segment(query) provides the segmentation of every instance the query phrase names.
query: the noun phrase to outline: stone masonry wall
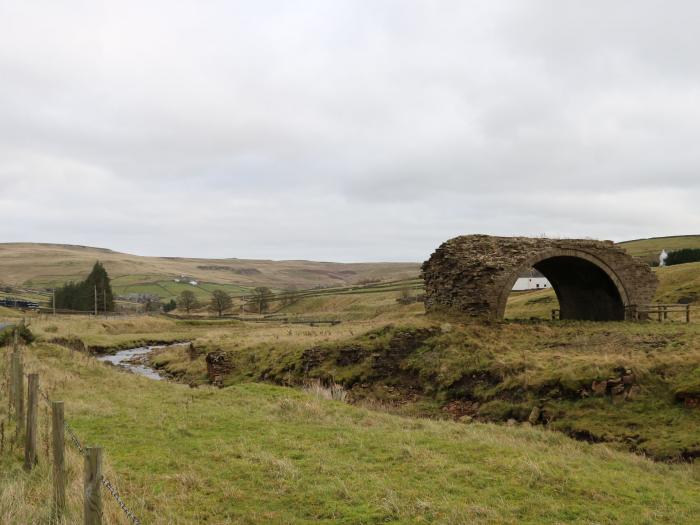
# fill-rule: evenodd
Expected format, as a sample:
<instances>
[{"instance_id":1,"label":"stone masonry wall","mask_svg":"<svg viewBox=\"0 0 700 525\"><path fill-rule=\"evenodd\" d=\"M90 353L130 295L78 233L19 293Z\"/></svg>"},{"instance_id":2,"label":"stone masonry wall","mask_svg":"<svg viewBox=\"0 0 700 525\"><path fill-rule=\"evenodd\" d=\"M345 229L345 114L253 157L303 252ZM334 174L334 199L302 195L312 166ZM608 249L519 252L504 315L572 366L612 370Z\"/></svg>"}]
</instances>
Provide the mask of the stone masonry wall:
<instances>
[{"instance_id":1,"label":"stone masonry wall","mask_svg":"<svg viewBox=\"0 0 700 525\"><path fill-rule=\"evenodd\" d=\"M616 287L625 306L651 303L658 284L657 278L647 264L632 257L623 249L608 241L514 237L497 237L482 235L468 235L451 239L442 244L422 266L422 276L425 281L426 290L425 303L427 311L449 311L466 315L502 318L507 298L519 273L545 260L555 257L574 257L588 261L605 272Z\"/></svg>"}]
</instances>

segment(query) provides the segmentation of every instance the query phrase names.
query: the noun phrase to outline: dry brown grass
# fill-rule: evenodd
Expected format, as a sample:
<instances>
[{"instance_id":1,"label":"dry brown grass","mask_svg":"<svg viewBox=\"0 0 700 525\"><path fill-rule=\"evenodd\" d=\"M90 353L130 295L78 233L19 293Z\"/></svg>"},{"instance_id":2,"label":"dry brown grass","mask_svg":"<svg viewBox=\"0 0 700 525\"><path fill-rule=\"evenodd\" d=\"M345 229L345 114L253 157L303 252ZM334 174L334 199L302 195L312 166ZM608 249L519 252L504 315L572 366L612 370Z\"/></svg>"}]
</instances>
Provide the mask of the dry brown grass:
<instances>
[{"instance_id":1,"label":"dry brown grass","mask_svg":"<svg viewBox=\"0 0 700 525\"><path fill-rule=\"evenodd\" d=\"M172 258L136 256L98 248L51 244L25 243L2 243L0 247L0 273L2 280L14 284L21 284L31 280L39 283L82 279L88 274L95 261L100 259L112 278L120 276L142 276L146 280L154 281L187 275L202 281L217 283L233 283L245 286L269 286L279 288L294 285L300 288L308 288L319 285L332 286L355 283L363 279L382 279L391 280L417 277L419 269L419 263L336 263L305 261L281 261L234 259ZM235 273L232 269L257 270L258 273L252 272Z\"/></svg>"}]
</instances>

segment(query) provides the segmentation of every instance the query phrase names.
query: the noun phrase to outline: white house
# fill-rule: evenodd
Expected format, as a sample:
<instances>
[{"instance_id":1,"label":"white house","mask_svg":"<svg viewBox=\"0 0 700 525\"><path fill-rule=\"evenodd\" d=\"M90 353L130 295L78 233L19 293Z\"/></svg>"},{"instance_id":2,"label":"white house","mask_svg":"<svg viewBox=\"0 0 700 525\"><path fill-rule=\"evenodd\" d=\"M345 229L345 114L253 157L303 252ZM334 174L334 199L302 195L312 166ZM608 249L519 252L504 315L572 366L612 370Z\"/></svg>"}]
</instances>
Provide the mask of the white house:
<instances>
[{"instance_id":1,"label":"white house","mask_svg":"<svg viewBox=\"0 0 700 525\"><path fill-rule=\"evenodd\" d=\"M536 270L532 269L518 277L513 287L512 291L521 291L541 289L551 288L551 285L545 276Z\"/></svg>"}]
</instances>

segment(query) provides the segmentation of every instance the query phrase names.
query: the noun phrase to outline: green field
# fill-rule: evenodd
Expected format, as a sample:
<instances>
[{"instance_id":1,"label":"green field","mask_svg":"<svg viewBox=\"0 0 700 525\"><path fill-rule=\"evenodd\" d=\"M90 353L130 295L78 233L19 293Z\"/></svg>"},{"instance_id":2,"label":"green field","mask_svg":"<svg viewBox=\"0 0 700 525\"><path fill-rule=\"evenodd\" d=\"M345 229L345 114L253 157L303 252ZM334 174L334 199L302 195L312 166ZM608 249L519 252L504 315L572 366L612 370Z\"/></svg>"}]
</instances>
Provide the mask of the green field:
<instances>
[{"instance_id":1,"label":"green field","mask_svg":"<svg viewBox=\"0 0 700 525\"><path fill-rule=\"evenodd\" d=\"M25 314L0 308L0 321L26 316L37 341L24 350L26 370L40 372L43 389L66 402L68 420L85 442L101 444L106 450L106 473L145 524L358 523L552 523L696 523L699 510L700 471L693 459L700 456L700 411L693 406L700 397L700 320L694 311L693 322L564 322L548 320L557 303L553 290L510 294L506 322L460 320L449 316L426 315L422 302L400 304L397 298L421 294L420 281L412 279L366 287L344 286L299 292L297 300L279 310L280 316L304 323L178 320L155 316L98 317ZM0 456L0 523L49 523L50 469L46 412L40 413L40 466L29 474L21 469L21 449L5 446ZM213 289L224 286L233 295L249 294L250 287L205 281L194 287L151 272L114 274L116 293L154 293L166 299L191 288L204 303ZM148 362L172 379L158 382L123 372L96 361L87 354L179 340L193 344L156 350ZM700 262L655 269L660 281L656 301L699 304ZM71 452L69 512L62 525L80 522L81 460ZM229 366L218 378L224 388L213 388L206 357L213 352ZM8 439L15 431L7 416L7 390L0 387L0 416ZM117 506L104 494L107 523L126 523ZM73 352L51 342L76 343L87 352ZM3 348L0 373L6 374L9 353ZM307 324L322 319L343 321L333 326ZM345 401L332 401L331 383Z\"/></svg>"},{"instance_id":2,"label":"green field","mask_svg":"<svg viewBox=\"0 0 700 525\"><path fill-rule=\"evenodd\" d=\"M658 261L658 257L662 250L671 251L687 248L700 248L700 235L688 235L684 236L678 236L660 237L645 239L641 239L617 243L633 255L651 261Z\"/></svg>"},{"instance_id":3,"label":"green field","mask_svg":"<svg viewBox=\"0 0 700 525\"><path fill-rule=\"evenodd\" d=\"M42 344L25 351L27 370L39 372L43 386L53 398L65 400L68 420L85 442L104 446L108 477L117 484L123 497L143 523L163 524L288 523L465 523L627 523L631 524L692 523L700 512L698 471L690 466L659 464L600 445L576 442L563 435L538 428L468 424L401 417L352 406L293 389L248 382L220 390L207 387L199 389L132 376L54 346ZM2 454L0 480L0 520L4 523L48 523L50 495L50 466L44 454L32 474L23 473L18 449ZM81 510L81 464L75 452L69 452L69 513L64 523L78 523ZM114 501L104 494L107 523L125 523Z\"/></svg>"}]
</instances>

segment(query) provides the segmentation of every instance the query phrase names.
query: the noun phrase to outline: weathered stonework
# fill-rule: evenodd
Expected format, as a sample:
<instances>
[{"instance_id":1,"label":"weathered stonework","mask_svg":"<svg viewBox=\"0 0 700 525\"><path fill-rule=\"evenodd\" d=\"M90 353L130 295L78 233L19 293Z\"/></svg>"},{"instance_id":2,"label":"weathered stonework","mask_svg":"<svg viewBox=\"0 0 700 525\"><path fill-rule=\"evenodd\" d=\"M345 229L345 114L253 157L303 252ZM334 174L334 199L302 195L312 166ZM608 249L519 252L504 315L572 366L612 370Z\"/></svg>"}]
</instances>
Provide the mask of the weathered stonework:
<instances>
[{"instance_id":1,"label":"weathered stonework","mask_svg":"<svg viewBox=\"0 0 700 525\"><path fill-rule=\"evenodd\" d=\"M233 368L228 355L224 352L219 350L207 354L205 359L207 367L207 375L211 383L219 387L223 386L223 378L230 374Z\"/></svg>"},{"instance_id":2,"label":"weathered stonework","mask_svg":"<svg viewBox=\"0 0 700 525\"><path fill-rule=\"evenodd\" d=\"M625 319L625 306L647 304L652 301L658 284L657 278L647 264L634 258L610 241L513 237L497 237L482 235L469 235L454 238L443 243L422 266L422 276L425 281L425 303L427 311L444 311L467 315L503 319L508 297L519 275L533 267L547 277L555 291L560 304L560 319L615 320Z\"/></svg>"}]
</instances>

